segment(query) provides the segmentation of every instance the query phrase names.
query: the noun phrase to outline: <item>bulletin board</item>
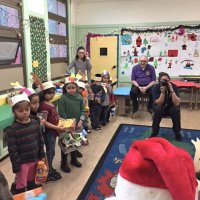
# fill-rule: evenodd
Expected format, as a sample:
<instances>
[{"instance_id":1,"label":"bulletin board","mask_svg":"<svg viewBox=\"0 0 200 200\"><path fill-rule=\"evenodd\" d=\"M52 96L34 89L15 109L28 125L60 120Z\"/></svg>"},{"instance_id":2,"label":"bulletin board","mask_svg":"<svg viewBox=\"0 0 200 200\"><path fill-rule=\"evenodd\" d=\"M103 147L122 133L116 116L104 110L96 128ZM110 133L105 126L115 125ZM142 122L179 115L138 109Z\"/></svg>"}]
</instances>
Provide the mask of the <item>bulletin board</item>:
<instances>
[{"instance_id":1,"label":"bulletin board","mask_svg":"<svg viewBox=\"0 0 200 200\"><path fill-rule=\"evenodd\" d=\"M185 26L181 25L177 27L161 27L155 28L131 29L121 29L121 48L120 65L118 73L119 82L129 82L131 78L132 67L138 63L139 63L139 57L143 55L148 56L149 64L153 65L155 69L157 75L162 71L166 72L172 77L178 77L181 75L191 75L200 76L200 25L194 26Z\"/></svg>"},{"instance_id":2,"label":"bulletin board","mask_svg":"<svg viewBox=\"0 0 200 200\"><path fill-rule=\"evenodd\" d=\"M46 32L44 20L40 18L32 16L30 16L30 25L31 43L32 61L32 71L37 74L42 81L46 81L47 79L47 59L46 40Z\"/></svg>"}]
</instances>

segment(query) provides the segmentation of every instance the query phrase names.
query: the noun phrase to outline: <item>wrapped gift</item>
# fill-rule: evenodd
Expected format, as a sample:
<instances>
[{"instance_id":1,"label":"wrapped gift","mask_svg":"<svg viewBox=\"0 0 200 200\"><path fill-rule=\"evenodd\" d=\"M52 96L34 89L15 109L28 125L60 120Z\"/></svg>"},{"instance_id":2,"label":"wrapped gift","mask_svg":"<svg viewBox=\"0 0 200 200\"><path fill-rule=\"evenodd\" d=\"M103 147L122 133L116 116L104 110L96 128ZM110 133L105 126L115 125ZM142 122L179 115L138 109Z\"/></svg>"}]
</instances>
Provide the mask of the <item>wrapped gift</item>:
<instances>
[{"instance_id":1,"label":"wrapped gift","mask_svg":"<svg viewBox=\"0 0 200 200\"><path fill-rule=\"evenodd\" d=\"M46 182L46 180L48 173L47 164L46 166L45 162L40 160L39 162L38 160L37 167L36 176L35 181L38 182Z\"/></svg>"},{"instance_id":2,"label":"wrapped gift","mask_svg":"<svg viewBox=\"0 0 200 200\"><path fill-rule=\"evenodd\" d=\"M59 121L58 127L59 126L66 128L70 130L75 130L76 124L76 120L74 119L64 119L60 118Z\"/></svg>"}]
</instances>

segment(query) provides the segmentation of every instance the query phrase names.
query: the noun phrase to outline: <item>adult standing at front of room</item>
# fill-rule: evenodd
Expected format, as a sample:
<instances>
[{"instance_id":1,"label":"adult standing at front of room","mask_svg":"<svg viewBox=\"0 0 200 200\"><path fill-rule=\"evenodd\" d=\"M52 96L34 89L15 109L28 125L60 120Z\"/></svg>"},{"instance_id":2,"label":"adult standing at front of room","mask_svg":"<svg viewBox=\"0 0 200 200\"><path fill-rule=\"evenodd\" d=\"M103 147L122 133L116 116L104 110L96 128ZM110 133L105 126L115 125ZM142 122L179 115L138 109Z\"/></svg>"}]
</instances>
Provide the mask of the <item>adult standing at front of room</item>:
<instances>
[{"instance_id":1,"label":"adult standing at front of room","mask_svg":"<svg viewBox=\"0 0 200 200\"><path fill-rule=\"evenodd\" d=\"M91 68L92 68L89 57L88 58L88 54L89 53L85 52L85 48L81 46L77 48L77 50L75 59L66 67L66 73L69 75L71 75L71 72L70 72L73 67L74 67L75 71L75 75L79 73L80 72L85 75L86 75L89 83L91 82Z\"/></svg>"},{"instance_id":2,"label":"adult standing at front of room","mask_svg":"<svg viewBox=\"0 0 200 200\"><path fill-rule=\"evenodd\" d=\"M152 106L153 108L153 103L151 91L153 85L155 84L156 80L156 76L154 67L152 65L148 64L148 57L144 56L141 56L140 59L140 64L133 66L131 78L132 82L132 87L130 92L130 96L132 100L133 104L133 114L137 112L139 107L138 102L138 97L142 92L142 94L146 93L149 95L148 110L151 114L153 113Z\"/></svg>"}]
</instances>

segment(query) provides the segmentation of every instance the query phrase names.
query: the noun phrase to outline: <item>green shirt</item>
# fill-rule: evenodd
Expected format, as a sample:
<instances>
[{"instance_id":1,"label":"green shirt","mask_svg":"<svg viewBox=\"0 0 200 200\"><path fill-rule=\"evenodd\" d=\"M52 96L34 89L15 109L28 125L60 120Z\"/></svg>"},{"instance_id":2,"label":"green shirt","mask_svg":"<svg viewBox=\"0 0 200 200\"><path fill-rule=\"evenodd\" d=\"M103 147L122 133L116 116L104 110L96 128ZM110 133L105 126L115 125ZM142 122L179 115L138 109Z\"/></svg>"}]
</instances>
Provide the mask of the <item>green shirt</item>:
<instances>
[{"instance_id":1,"label":"green shirt","mask_svg":"<svg viewBox=\"0 0 200 200\"><path fill-rule=\"evenodd\" d=\"M69 94L63 94L60 99L59 102L58 107L58 111L61 118L68 119L75 118L76 120L76 124L78 123L80 119L83 120L85 119L85 116L84 103L83 99L81 95L76 93L74 96L73 96Z\"/></svg>"}]
</instances>

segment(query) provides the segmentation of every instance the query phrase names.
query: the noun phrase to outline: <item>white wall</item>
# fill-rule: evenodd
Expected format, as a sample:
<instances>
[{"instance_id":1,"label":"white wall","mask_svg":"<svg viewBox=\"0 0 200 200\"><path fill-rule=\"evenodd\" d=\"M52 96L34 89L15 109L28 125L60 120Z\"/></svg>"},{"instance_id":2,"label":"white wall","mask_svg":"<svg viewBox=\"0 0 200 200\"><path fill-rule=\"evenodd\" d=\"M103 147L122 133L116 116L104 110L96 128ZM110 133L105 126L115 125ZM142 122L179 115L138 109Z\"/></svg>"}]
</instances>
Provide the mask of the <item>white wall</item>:
<instances>
[{"instance_id":1,"label":"white wall","mask_svg":"<svg viewBox=\"0 0 200 200\"><path fill-rule=\"evenodd\" d=\"M113 24L132 24L137 23L135 24L141 23L145 24L149 23L172 22L181 22L196 21L200 20L200 0L106 0L79 0L78 2L77 25L90 25Z\"/></svg>"},{"instance_id":2,"label":"white wall","mask_svg":"<svg viewBox=\"0 0 200 200\"><path fill-rule=\"evenodd\" d=\"M77 13L78 15L77 1L71 1L70 4L70 9L71 17L70 15L71 19L71 23L72 25L76 25L77 23Z\"/></svg>"}]
</instances>

